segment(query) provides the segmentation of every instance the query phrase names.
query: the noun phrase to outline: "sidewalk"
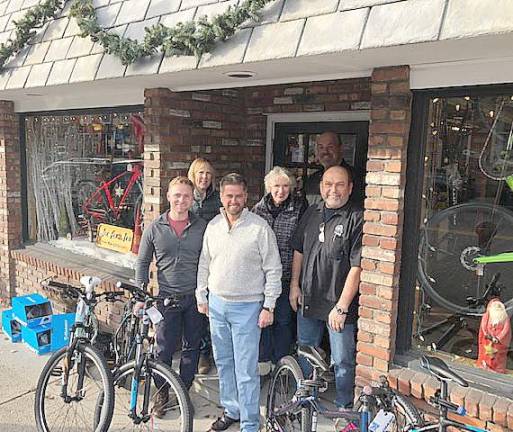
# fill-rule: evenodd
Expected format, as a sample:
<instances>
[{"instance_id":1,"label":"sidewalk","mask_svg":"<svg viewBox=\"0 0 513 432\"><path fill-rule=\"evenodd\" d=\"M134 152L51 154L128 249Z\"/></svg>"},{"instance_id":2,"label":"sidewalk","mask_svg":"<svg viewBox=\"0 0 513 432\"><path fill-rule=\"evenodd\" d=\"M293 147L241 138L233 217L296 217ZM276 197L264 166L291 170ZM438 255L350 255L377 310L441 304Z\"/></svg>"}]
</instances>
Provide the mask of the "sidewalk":
<instances>
[{"instance_id":1,"label":"sidewalk","mask_svg":"<svg viewBox=\"0 0 513 432\"><path fill-rule=\"evenodd\" d=\"M50 355L38 356L22 343L12 344L4 334L0 332L0 432L36 432L34 416L34 395L39 375ZM210 394L213 400L217 400L217 392L204 392L200 395L196 390L202 387L196 383L190 394L195 408L194 431L206 431L222 410L213 402L205 398L202 394ZM216 377L208 378L208 380L218 382ZM229 430L234 432L239 429L234 426Z\"/></svg>"},{"instance_id":2,"label":"sidewalk","mask_svg":"<svg viewBox=\"0 0 513 432\"><path fill-rule=\"evenodd\" d=\"M0 432L37 432L34 417L34 395L39 375L50 355L38 356L22 343L12 344L4 333L0 331ZM211 375L197 375L190 392L191 398L195 409L194 432L208 431L211 424L221 412L221 408L218 406L219 394L218 378L214 371ZM263 378L261 396L261 430L264 431L264 412L267 393L268 378ZM333 423L325 419L319 419L319 432L333 431ZM239 423L229 428L228 432L237 432L239 428ZM327 393L325 401L333 396L332 392Z\"/></svg>"}]
</instances>

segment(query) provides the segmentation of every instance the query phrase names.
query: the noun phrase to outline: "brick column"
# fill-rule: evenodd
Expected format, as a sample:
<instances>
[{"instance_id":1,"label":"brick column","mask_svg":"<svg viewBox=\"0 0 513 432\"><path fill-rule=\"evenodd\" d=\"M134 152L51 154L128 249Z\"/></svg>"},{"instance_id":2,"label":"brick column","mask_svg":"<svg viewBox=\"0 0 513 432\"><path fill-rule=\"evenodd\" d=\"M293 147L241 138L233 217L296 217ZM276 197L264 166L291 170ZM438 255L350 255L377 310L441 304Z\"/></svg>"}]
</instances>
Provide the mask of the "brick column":
<instances>
[{"instance_id":1,"label":"brick column","mask_svg":"<svg viewBox=\"0 0 513 432\"><path fill-rule=\"evenodd\" d=\"M369 133L369 144L366 182L365 217L362 259L362 272L360 288L360 317L358 325L357 360L357 385L361 385L388 372L394 354L397 316L403 218L403 201L406 179L406 160L411 111L411 94L409 86L409 68L405 66L374 69L371 81L371 121Z\"/></svg>"},{"instance_id":2,"label":"brick column","mask_svg":"<svg viewBox=\"0 0 513 432\"><path fill-rule=\"evenodd\" d=\"M21 174L20 151L18 118L14 111L14 103L9 101L0 101L0 299L8 299L14 295L14 266L10 254L11 250L20 246L22 242L21 182Z\"/></svg>"}]
</instances>

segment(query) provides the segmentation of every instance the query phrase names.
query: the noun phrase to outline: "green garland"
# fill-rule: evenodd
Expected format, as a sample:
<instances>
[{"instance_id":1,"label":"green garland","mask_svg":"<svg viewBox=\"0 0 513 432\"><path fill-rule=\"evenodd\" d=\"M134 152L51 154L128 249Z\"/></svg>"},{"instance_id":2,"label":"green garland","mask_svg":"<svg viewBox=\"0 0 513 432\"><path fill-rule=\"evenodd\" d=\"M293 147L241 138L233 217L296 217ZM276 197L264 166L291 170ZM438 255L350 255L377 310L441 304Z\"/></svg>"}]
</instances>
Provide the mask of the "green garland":
<instances>
[{"instance_id":1,"label":"green garland","mask_svg":"<svg viewBox=\"0 0 513 432\"><path fill-rule=\"evenodd\" d=\"M209 22L205 16L194 22L178 23L173 29L160 24L145 28L145 36L142 42L120 36L104 29L98 24L95 10L92 0L74 0L71 9L71 16L76 19L81 32L80 37L87 37L103 46L106 53L117 56L125 66L162 51L166 56L193 55L199 58L203 54L211 51L217 42L224 41L233 35L248 19L259 20L258 12L272 0L245 0L238 6L234 7L230 6L224 13L216 16ZM10 39L4 44L0 44L0 71L4 68L6 62L14 55L26 47L30 39L36 34L35 29L40 28L50 19L54 19L62 9L67 0L44 0L38 5L30 9L20 21L15 22L15 39Z\"/></svg>"},{"instance_id":2,"label":"green garland","mask_svg":"<svg viewBox=\"0 0 513 432\"><path fill-rule=\"evenodd\" d=\"M0 71L4 68L6 62L14 55L20 52L36 34L36 30L42 27L49 19L54 19L61 10L66 0L44 0L39 4L29 9L25 15L18 21L14 21L15 27L15 38L10 38L4 43L0 44Z\"/></svg>"}]
</instances>

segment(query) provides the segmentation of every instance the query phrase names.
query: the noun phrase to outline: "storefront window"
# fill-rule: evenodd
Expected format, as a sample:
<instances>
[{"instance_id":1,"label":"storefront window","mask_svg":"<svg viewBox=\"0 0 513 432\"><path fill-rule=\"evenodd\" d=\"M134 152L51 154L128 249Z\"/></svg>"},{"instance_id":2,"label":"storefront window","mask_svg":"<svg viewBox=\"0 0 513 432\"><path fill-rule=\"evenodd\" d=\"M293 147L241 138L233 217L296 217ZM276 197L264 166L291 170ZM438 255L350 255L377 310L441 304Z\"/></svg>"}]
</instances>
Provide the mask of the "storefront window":
<instances>
[{"instance_id":1,"label":"storefront window","mask_svg":"<svg viewBox=\"0 0 513 432\"><path fill-rule=\"evenodd\" d=\"M114 237L137 235L142 221L144 123L142 113L134 110L133 112L111 112L88 114L32 115L25 117L27 189L28 239L32 241L49 242L59 247L83 249L87 241L99 248L106 244L98 241L102 232L107 232ZM126 241L118 243L118 252L130 252L132 248ZM106 248L116 250L115 246Z\"/></svg>"},{"instance_id":2,"label":"storefront window","mask_svg":"<svg viewBox=\"0 0 513 432\"><path fill-rule=\"evenodd\" d=\"M510 318L513 312L513 253L507 253L513 250L513 96L495 96L434 98L429 101L428 122L421 210L422 214L418 263L418 289L416 293L413 344L416 348L447 353L457 361L499 373L513 374L513 357Z\"/></svg>"}]
</instances>

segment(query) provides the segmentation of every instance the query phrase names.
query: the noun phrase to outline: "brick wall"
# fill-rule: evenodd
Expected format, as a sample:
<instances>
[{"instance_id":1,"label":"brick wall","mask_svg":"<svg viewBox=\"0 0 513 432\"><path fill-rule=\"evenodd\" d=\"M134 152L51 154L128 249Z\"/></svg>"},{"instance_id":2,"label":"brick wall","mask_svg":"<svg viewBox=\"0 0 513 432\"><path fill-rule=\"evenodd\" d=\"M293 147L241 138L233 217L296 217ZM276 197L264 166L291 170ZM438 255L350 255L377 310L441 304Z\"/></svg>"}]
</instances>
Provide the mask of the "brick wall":
<instances>
[{"instance_id":1,"label":"brick wall","mask_svg":"<svg viewBox=\"0 0 513 432\"><path fill-rule=\"evenodd\" d=\"M345 80L219 90L174 93L167 89L147 89L145 93L145 179L146 219L151 220L167 207L165 193L169 179L180 174L185 174L190 163L198 156L207 157L214 165L220 176L235 170L246 176L249 184L249 205L256 202L263 192L263 178L265 174L265 157L267 114L280 113L368 110L370 106L370 79L364 78Z\"/></svg>"},{"instance_id":2,"label":"brick wall","mask_svg":"<svg viewBox=\"0 0 513 432\"><path fill-rule=\"evenodd\" d=\"M403 198L405 186L406 156L411 110L411 93L409 87L409 67L404 67L374 69L371 80L371 122L369 132L369 142L366 183L365 216L362 258L362 269L360 292L360 313L357 348L357 384L363 384L389 371L394 354L398 299L401 244L402 236Z\"/></svg>"},{"instance_id":3,"label":"brick wall","mask_svg":"<svg viewBox=\"0 0 513 432\"><path fill-rule=\"evenodd\" d=\"M14 272L13 264L9 255L10 250L20 245L22 240L21 190L20 157L19 130L18 118L14 111L14 103L7 101L0 101L0 298L9 298L13 294Z\"/></svg>"}]
</instances>

